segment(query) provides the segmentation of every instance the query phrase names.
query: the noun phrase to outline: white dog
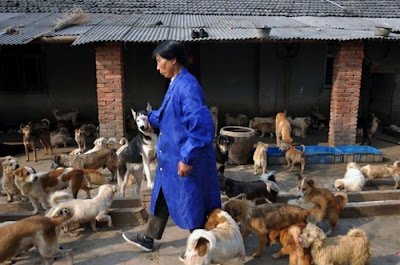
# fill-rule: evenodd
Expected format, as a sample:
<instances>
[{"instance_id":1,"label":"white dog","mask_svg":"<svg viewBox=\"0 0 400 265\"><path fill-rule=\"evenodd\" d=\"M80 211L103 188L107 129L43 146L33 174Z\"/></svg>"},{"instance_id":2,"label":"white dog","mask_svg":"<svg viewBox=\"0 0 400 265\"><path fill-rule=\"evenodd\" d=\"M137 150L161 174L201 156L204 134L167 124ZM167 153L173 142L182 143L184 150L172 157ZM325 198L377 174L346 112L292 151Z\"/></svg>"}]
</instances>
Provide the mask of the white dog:
<instances>
[{"instance_id":1,"label":"white dog","mask_svg":"<svg viewBox=\"0 0 400 265\"><path fill-rule=\"evenodd\" d=\"M52 207L46 215L48 217L53 217L61 209L66 208L73 209L74 214L72 218L66 222L62 224L65 232L69 232L69 225L72 223L82 223L89 222L93 231L98 231L96 227L96 221L107 221L109 227L113 227L111 216L108 213L110 207L114 196L117 191L116 185L105 184L100 186L98 193L93 199L73 199L70 193L63 191L57 191L50 196L50 203Z\"/></svg>"},{"instance_id":2,"label":"white dog","mask_svg":"<svg viewBox=\"0 0 400 265\"><path fill-rule=\"evenodd\" d=\"M94 141L94 147L83 154L87 154L95 152L103 149L107 149L108 147L108 142L106 138L104 137L100 137Z\"/></svg>"},{"instance_id":3,"label":"white dog","mask_svg":"<svg viewBox=\"0 0 400 265\"><path fill-rule=\"evenodd\" d=\"M210 262L221 264L233 264L230 262L226 262L237 257L238 264L244 264L245 256L245 250L241 233L237 224L228 213L220 209L215 209L210 215L205 225L205 229L197 229L192 232L187 241L185 256L185 265L207 265L212 263Z\"/></svg>"},{"instance_id":4,"label":"white dog","mask_svg":"<svg viewBox=\"0 0 400 265\"><path fill-rule=\"evenodd\" d=\"M342 264L347 264L348 261L352 265L363 265L367 263L372 254L369 245L368 238L364 230L358 229L351 229L345 236L327 237L321 229L312 223L308 223L306 227L302 232L298 240L303 248L311 248L311 254L315 265Z\"/></svg>"},{"instance_id":5,"label":"white dog","mask_svg":"<svg viewBox=\"0 0 400 265\"><path fill-rule=\"evenodd\" d=\"M295 117L294 120L291 116L287 117L288 122L290 123L292 127L295 127L300 129L300 131L299 135L303 138L307 137L306 136L306 132L308 128L311 124L311 117Z\"/></svg>"},{"instance_id":6,"label":"white dog","mask_svg":"<svg viewBox=\"0 0 400 265\"><path fill-rule=\"evenodd\" d=\"M366 180L363 174L360 169L360 166L353 162L351 162L347 164L346 172L343 179L336 179L334 184L337 191L338 190L344 190L352 192L353 191L362 191L363 188L365 184Z\"/></svg>"}]
</instances>

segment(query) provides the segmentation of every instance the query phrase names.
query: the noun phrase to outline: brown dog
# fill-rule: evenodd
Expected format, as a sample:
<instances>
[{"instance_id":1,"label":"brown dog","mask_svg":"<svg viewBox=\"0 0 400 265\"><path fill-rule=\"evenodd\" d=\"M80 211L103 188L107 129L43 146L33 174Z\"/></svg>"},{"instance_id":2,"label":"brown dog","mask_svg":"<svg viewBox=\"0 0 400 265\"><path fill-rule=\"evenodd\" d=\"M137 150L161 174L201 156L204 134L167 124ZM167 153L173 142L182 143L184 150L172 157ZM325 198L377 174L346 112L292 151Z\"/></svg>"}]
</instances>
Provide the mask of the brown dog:
<instances>
[{"instance_id":1,"label":"brown dog","mask_svg":"<svg viewBox=\"0 0 400 265\"><path fill-rule=\"evenodd\" d=\"M260 123L253 126L253 129L260 131L261 131L261 137L264 137L266 133L268 133L270 134L270 138L272 138L274 133L275 133L276 127L276 126L275 122L271 123L270 123L264 122L266 123Z\"/></svg>"},{"instance_id":2,"label":"brown dog","mask_svg":"<svg viewBox=\"0 0 400 265\"><path fill-rule=\"evenodd\" d=\"M279 230L271 230L269 233L270 245L272 245L278 241L282 244L282 248L276 253L271 256L276 259L277 259L284 255L289 255L289 265L311 265L312 258L311 257L310 250L302 248L298 240L302 231L306 226L305 222L300 224L292 225Z\"/></svg>"},{"instance_id":3,"label":"brown dog","mask_svg":"<svg viewBox=\"0 0 400 265\"><path fill-rule=\"evenodd\" d=\"M34 150L34 161L36 162L37 160L36 143L40 142L45 149L45 154L48 155L48 148L53 155L53 151L51 143L50 130L49 132L50 122L46 119L42 119L40 126L34 126L30 121L26 126L21 122L20 128L23 134L23 141L25 149L26 157L26 161L29 161L29 146Z\"/></svg>"},{"instance_id":4,"label":"brown dog","mask_svg":"<svg viewBox=\"0 0 400 265\"><path fill-rule=\"evenodd\" d=\"M262 169L262 173L266 173L267 171L267 154L268 144L262 142L258 142L257 145L255 152L253 156L254 166L254 175L257 175L257 171L260 167Z\"/></svg>"},{"instance_id":5,"label":"brown dog","mask_svg":"<svg viewBox=\"0 0 400 265\"><path fill-rule=\"evenodd\" d=\"M276 126L275 132L276 134L276 138L277 146L280 146L282 141L288 144L291 144L293 140L290 135L291 135L291 126L286 117L286 113L282 112L284 113L278 113L276 116L275 122Z\"/></svg>"},{"instance_id":6,"label":"brown dog","mask_svg":"<svg viewBox=\"0 0 400 265\"><path fill-rule=\"evenodd\" d=\"M330 229L326 233L328 236L335 228L339 219L340 212L346 205L348 201L348 198L346 194L342 192L337 192L335 195L330 191L328 189L318 188L314 186L314 181L306 177L303 177L299 174L297 174L298 178L298 182L299 194L301 196L300 200L304 202L313 202L314 197L318 196L323 198L326 202L327 207L326 214L329 220Z\"/></svg>"},{"instance_id":7,"label":"brown dog","mask_svg":"<svg viewBox=\"0 0 400 265\"><path fill-rule=\"evenodd\" d=\"M112 176L112 180L115 180L116 173L118 164L118 160L115 149L104 149L92 153L79 155L72 155L62 154L54 156L51 167L53 169L60 167L70 167L82 169L97 169L105 166L111 172Z\"/></svg>"},{"instance_id":8,"label":"brown dog","mask_svg":"<svg viewBox=\"0 0 400 265\"><path fill-rule=\"evenodd\" d=\"M305 168L306 160L305 153L306 149L304 145L301 145L304 151L300 151L290 144L283 142L282 142L279 148L281 151L285 152L285 157L287 164L287 168L291 168L290 169L289 171L293 171L295 164L300 163L301 165L301 173L303 173Z\"/></svg>"},{"instance_id":9,"label":"brown dog","mask_svg":"<svg viewBox=\"0 0 400 265\"><path fill-rule=\"evenodd\" d=\"M233 217L235 221L240 222L242 229L242 235L244 239L252 232L256 234L258 238L258 251L251 256L255 257L259 257L263 254L267 241L269 231L274 230L278 230L291 225L301 223L305 223L308 221L318 221L322 220L324 213L323 209L326 209L325 200L320 197L314 200L316 206L310 209L304 209L300 207L292 205L277 205L265 204L256 206L253 202L247 200L231 199L224 204L224 210L228 212Z\"/></svg>"},{"instance_id":10,"label":"brown dog","mask_svg":"<svg viewBox=\"0 0 400 265\"><path fill-rule=\"evenodd\" d=\"M0 263L11 259L23 251L27 250L33 246L35 246L45 262L45 265L50 265L54 263L54 259L58 257L66 256L68 260L69 265L73 265L73 256L72 249L60 249L58 242L58 227L64 222L72 217L73 213L70 209L63 208L59 212L57 217L51 218L40 216L32 216L0 228Z\"/></svg>"}]
</instances>

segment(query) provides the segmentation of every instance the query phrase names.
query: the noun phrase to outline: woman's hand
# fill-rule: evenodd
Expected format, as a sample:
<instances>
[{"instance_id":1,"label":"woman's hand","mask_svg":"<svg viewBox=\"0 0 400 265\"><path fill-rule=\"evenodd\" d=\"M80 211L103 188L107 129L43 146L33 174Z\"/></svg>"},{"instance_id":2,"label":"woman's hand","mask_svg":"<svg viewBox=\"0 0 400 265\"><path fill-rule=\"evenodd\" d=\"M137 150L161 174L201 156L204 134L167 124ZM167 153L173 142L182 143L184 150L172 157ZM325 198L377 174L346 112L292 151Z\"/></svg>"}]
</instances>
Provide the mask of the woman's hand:
<instances>
[{"instance_id":1,"label":"woman's hand","mask_svg":"<svg viewBox=\"0 0 400 265\"><path fill-rule=\"evenodd\" d=\"M192 170L192 166L186 164L181 161L180 161L178 165L178 175L182 177L184 177L190 174L191 170Z\"/></svg>"}]
</instances>

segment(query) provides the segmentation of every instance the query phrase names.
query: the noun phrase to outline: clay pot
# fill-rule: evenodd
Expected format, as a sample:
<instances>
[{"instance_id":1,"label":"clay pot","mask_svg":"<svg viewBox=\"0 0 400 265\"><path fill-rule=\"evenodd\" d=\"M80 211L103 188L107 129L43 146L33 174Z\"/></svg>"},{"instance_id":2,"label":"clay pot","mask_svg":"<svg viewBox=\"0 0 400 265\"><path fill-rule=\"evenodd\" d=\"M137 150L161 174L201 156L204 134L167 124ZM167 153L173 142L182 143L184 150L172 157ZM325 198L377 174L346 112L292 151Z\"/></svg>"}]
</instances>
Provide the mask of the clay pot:
<instances>
[{"instance_id":1,"label":"clay pot","mask_svg":"<svg viewBox=\"0 0 400 265\"><path fill-rule=\"evenodd\" d=\"M252 149L255 142L255 131L251 128L239 126L228 126L221 128L220 135L225 135L230 136L234 138L234 142L231 147L229 153L229 157L228 164L246 164L252 154Z\"/></svg>"}]
</instances>

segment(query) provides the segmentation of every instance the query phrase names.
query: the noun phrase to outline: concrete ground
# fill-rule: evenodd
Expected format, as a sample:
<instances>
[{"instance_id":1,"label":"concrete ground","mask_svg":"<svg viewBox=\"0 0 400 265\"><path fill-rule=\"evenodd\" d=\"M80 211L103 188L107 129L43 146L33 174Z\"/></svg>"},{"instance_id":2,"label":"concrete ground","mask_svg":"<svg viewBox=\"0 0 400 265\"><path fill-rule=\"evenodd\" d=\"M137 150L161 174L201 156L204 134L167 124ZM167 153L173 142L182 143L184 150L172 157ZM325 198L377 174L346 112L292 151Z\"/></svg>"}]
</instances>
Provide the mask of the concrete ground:
<instances>
[{"instance_id":1,"label":"concrete ground","mask_svg":"<svg viewBox=\"0 0 400 265\"><path fill-rule=\"evenodd\" d=\"M87 265L94 264L98 265L123 264L180 264L178 257L180 253L184 252L186 242L189 232L178 228L170 221L166 229L162 240L156 241L154 251L150 253L141 252L131 245L125 242L121 235L124 231L143 231L146 226L109 228L103 223L98 225L100 232L92 232L90 228L81 228L82 234L76 238L65 234L61 235L59 240L63 248L72 248L74 252L75 264ZM400 215L386 215L362 218L340 219L338 226L331 236L344 235L351 228L355 227L363 229L367 232L373 253L370 263L372 265L389 265L400 264ZM306 165L305 175L311 177L316 181L316 185L320 187L332 188L334 179L343 177L345 171L346 163L338 164L314 164ZM279 265L288 264L288 257L283 257L275 261L270 255L279 250L279 246L267 247L263 256L257 259L252 259L251 254L255 252L257 247L257 238L253 235L244 241L247 255L245 264L249 265L264 264L275 264ZM279 186L283 192L293 193L297 192L295 172L289 172L284 165L271 165L268 169L277 171L276 178ZM384 163L392 163L400 158L400 146L386 141L374 140L374 147L378 148L384 153ZM236 179L247 180L257 179L252 173L253 168L251 164L237 166L229 166L226 170L226 176ZM50 163L51 156L43 156L43 150L39 150L39 162L25 162L24 154L16 155L22 165L31 165L38 171L46 171L50 169ZM18 256L16 264L36 265L44 263L35 249ZM327 135L313 130L309 137L304 140L300 138L295 138L296 142L303 143L307 145L324 145L327 141ZM393 182L389 180L366 186L366 190L377 190L393 189ZM55 154L69 151L76 147L55 149ZM262 138L263 141L273 144L276 139ZM54 264L66 264L65 259L61 258ZM396 139L383 135L386 140L396 141ZM110 177L108 170L101 170L106 176ZM133 194L132 185L126 193ZM3 196L0 203L6 203Z\"/></svg>"}]
</instances>

